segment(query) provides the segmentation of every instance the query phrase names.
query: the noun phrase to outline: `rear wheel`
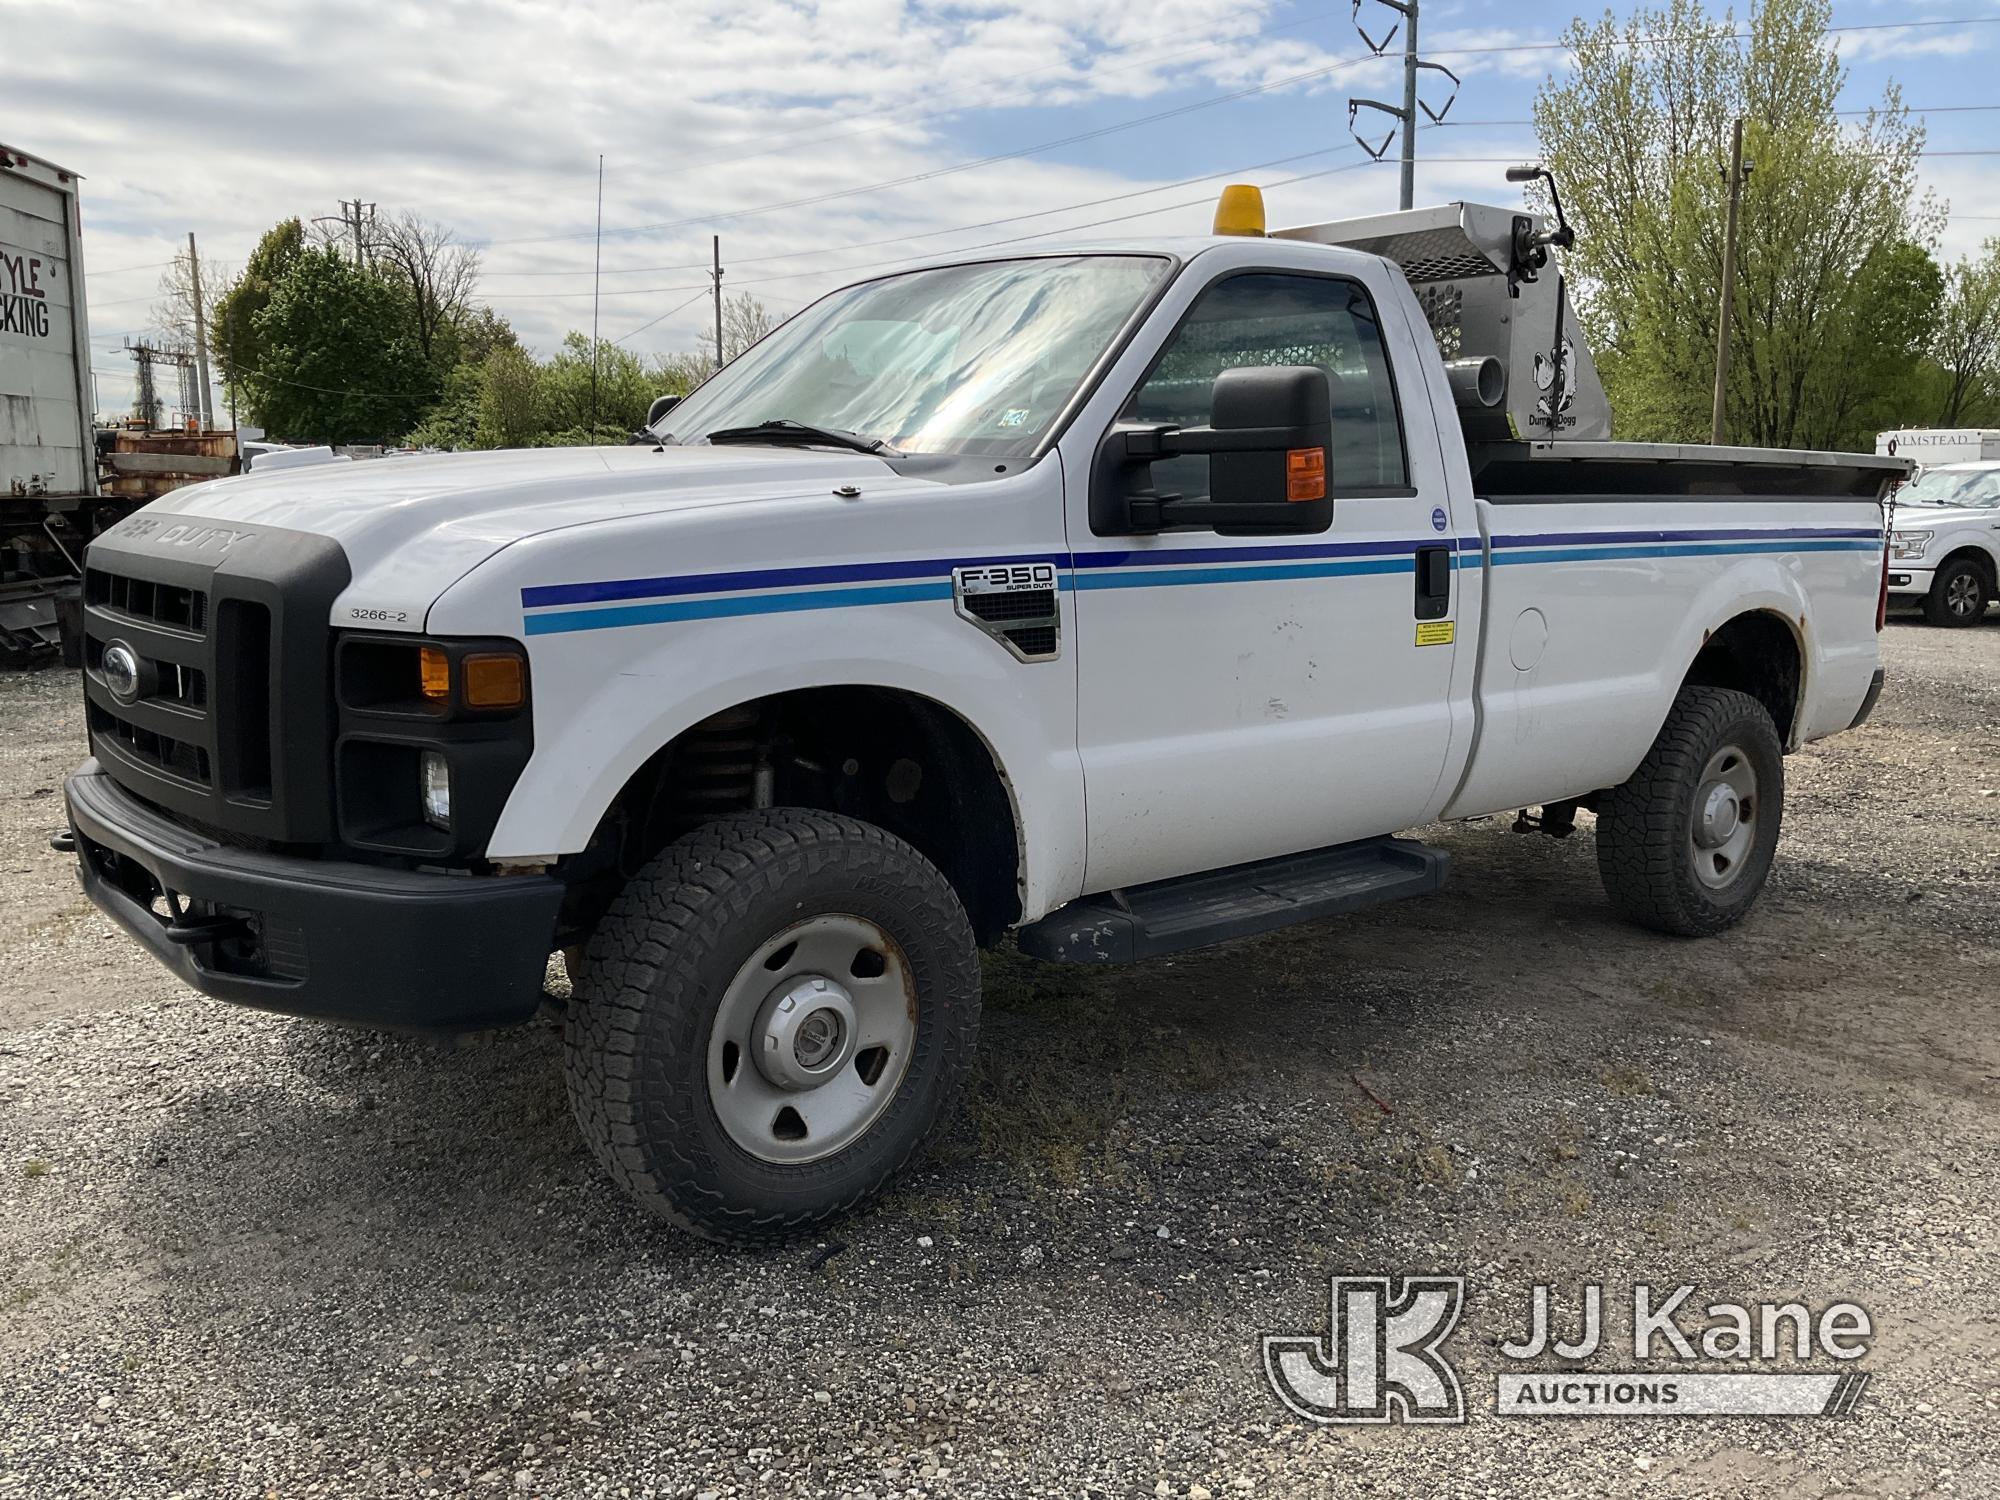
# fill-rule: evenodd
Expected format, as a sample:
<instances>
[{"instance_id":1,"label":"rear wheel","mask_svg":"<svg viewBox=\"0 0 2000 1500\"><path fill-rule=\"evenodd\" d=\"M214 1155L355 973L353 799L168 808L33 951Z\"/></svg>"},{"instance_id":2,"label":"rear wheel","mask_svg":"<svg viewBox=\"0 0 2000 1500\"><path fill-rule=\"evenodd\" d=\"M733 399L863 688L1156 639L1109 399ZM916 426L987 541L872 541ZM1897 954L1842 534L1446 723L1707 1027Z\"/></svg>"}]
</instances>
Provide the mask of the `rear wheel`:
<instances>
[{"instance_id":1,"label":"rear wheel","mask_svg":"<svg viewBox=\"0 0 2000 1500\"><path fill-rule=\"evenodd\" d=\"M566 1024L566 1074L572 1106L590 1147L614 1178L647 1209L710 1238L742 1243L784 1237L848 1211L873 1194L924 1144L958 1087L976 1041L979 1007L977 954L965 912L944 876L912 847L875 826L815 810L781 809L723 817L670 846L624 889L593 936Z\"/></svg>"},{"instance_id":2,"label":"rear wheel","mask_svg":"<svg viewBox=\"0 0 2000 1500\"><path fill-rule=\"evenodd\" d=\"M1931 587L1923 600L1923 609L1928 624L1945 627L1966 627L1979 623L1985 617L1991 592L1985 573L1972 558L1960 557L1947 560L1934 575Z\"/></svg>"},{"instance_id":3,"label":"rear wheel","mask_svg":"<svg viewBox=\"0 0 2000 1500\"><path fill-rule=\"evenodd\" d=\"M1600 877L1614 905L1630 919L1660 931L1689 936L1711 935L1738 923L1756 901L1770 869L1780 829L1783 797L1783 747L1764 705L1743 692L1692 685L1681 690L1652 748L1633 776L1601 800L1596 826Z\"/></svg>"}]
</instances>

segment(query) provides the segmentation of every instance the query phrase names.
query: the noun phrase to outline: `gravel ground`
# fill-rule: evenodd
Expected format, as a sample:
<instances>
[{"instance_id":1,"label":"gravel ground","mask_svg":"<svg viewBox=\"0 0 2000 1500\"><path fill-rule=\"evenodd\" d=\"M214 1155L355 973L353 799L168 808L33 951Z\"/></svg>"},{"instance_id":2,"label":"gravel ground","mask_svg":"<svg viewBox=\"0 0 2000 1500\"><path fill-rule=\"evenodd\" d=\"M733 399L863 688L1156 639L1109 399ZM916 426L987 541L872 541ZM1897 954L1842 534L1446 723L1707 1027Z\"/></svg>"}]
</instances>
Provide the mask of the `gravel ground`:
<instances>
[{"instance_id":1,"label":"gravel ground","mask_svg":"<svg viewBox=\"0 0 2000 1500\"><path fill-rule=\"evenodd\" d=\"M45 841L82 734L70 682L59 673L0 678L0 1496L744 1495L1019 1496L1456 1494L1979 1495L2000 1492L2000 1229L1996 1225L2000 841L2000 626L1946 633L1897 620L1884 638L1891 683L1872 725L1794 757L1781 861L1757 916L1720 940L1677 943L1619 925L1601 900L1588 824L1568 843L1511 836L1503 819L1438 832L1457 869L1440 896L1197 955L1098 975L993 958L981 1066L954 1134L883 1204L822 1241L754 1255L720 1253L639 1219L592 1166L569 1126L547 1027L481 1036L447 1048L248 1014L190 996L94 915ZM1485 1407L1534 1281L1584 1282L1697 1284L1696 1299L1860 1301L1876 1319L1869 1392L1849 1419L1497 1420ZM1318 1428L1289 1418L1260 1375L1259 1335L1324 1330L1328 1273L1464 1273L1468 1313L1452 1341L1473 1411L1462 1428Z\"/></svg>"}]
</instances>

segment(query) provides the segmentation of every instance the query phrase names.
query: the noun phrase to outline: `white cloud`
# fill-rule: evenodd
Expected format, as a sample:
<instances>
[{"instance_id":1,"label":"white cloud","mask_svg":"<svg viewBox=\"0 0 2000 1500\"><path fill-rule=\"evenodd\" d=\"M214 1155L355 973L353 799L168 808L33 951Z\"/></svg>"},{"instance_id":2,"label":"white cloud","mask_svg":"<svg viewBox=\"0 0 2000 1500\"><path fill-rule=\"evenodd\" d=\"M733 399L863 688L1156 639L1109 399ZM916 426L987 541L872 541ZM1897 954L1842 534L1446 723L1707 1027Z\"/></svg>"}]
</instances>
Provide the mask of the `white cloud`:
<instances>
[{"instance_id":1,"label":"white cloud","mask_svg":"<svg viewBox=\"0 0 2000 1500\"><path fill-rule=\"evenodd\" d=\"M1262 0L1215 12L1205 0L1022 0L1013 4L931 5L918 0L711 0L388 4L388 0L311 0L255 10L193 2L163 13L105 0L79 0L10 20L0 79L20 145L85 174L86 265L113 269L165 260L194 228L209 259L239 263L268 225L288 215L330 214L345 196L416 209L486 244L486 294L541 348L586 319L596 153L605 152L606 334L635 326L679 298L629 290L699 283L697 271L621 272L707 260L708 226L625 232L927 174L979 153L951 143L975 104L1017 124L1020 148L1061 136L1067 117L1037 107L1106 98L1135 104L1259 86L1340 63ZM1126 133L1118 171L1061 165L1032 156L923 182L720 223L726 259L917 232L1111 195L1188 175L1139 129ZM91 276L96 345L146 324L157 269ZM1327 91L1380 84L1392 66L1369 59L1303 85ZM690 345L702 316L694 308L645 335L641 348ZM762 284L781 306L817 289L805 280ZM965 234L916 242L923 251L981 237ZM124 363L99 347L98 367ZM766 263L768 276L801 263Z\"/></svg>"}]
</instances>

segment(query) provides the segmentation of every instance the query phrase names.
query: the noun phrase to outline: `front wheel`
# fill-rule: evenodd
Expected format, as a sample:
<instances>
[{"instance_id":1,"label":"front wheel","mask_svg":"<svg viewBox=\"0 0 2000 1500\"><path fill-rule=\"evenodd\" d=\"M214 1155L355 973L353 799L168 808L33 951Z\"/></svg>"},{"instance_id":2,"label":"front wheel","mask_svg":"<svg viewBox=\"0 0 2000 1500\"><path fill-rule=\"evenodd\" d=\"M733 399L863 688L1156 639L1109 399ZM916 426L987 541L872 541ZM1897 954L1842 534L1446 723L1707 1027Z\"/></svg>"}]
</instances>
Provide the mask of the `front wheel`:
<instances>
[{"instance_id":1,"label":"front wheel","mask_svg":"<svg viewBox=\"0 0 2000 1500\"><path fill-rule=\"evenodd\" d=\"M1632 777L1604 797L1597 818L1597 851L1601 879L1614 905L1632 920L1660 931L1689 937L1715 934L1739 922L1755 902L1769 873L1780 831L1784 774L1782 746L1768 711L1756 699L1735 690L1690 685L1681 689L1653 746Z\"/></svg>"},{"instance_id":2,"label":"front wheel","mask_svg":"<svg viewBox=\"0 0 2000 1500\"><path fill-rule=\"evenodd\" d=\"M969 1064L980 1016L977 955L966 914L948 882L917 850L877 827L825 812L779 809L724 817L670 845L622 890L592 938L565 1030L566 1079L574 1113L592 1150L614 1179L648 1210L712 1239L743 1243L782 1238L847 1212L872 1195L915 1153L938 1123Z\"/></svg>"},{"instance_id":3,"label":"front wheel","mask_svg":"<svg viewBox=\"0 0 2000 1500\"><path fill-rule=\"evenodd\" d=\"M1978 624L1985 616L1989 600L1989 589L1985 575L1976 562L1966 556L1947 560L1936 573L1922 606L1927 622L1933 626L1966 627Z\"/></svg>"}]
</instances>

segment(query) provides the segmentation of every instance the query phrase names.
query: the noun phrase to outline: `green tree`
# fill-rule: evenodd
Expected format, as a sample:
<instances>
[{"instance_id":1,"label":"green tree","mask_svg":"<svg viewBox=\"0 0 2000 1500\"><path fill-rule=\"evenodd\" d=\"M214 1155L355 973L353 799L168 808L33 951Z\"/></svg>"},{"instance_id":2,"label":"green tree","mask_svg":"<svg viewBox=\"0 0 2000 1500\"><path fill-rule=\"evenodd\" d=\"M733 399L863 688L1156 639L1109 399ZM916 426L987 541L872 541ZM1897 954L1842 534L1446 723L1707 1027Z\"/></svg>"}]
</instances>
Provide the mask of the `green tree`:
<instances>
[{"instance_id":1,"label":"green tree","mask_svg":"<svg viewBox=\"0 0 2000 1500\"><path fill-rule=\"evenodd\" d=\"M438 396L440 385L409 327L405 299L389 280L347 263L333 250L302 250L271 289L268 302L252 321L261 352L255 366L243 372L255 409L274 435L330 443L379 441L408 431Z\"/></svg>"},{"instance_id":2,"label":"green tree","mask_svg":"<svg viewBox=\"0 0 2000 1500\"><path fill-rule=\"evenodd\" d=\"M475 446L485 448L533 446L546 429L541 400L541 371L532 358L515 343L492 349L481 368L479 410Z\"/></svg>"},{"instance_id":3,"label":"green tree","mask_svg":"<svg viewBox=\"0 0 2000 1500\"><path fill-rule=\"evenodd\" d=\"M305 237L300 219L292 218L278 224L264 234L239 275L228 284L216 302L210 321L211 347L219 375L249 409L247 415L260 424L266 420L244 378L261 362L263 349L255 320L268 304L272 291L304 249Z\"/></svg>"},{"instance_id":4,"label":"green tree","mask_svg":"<svg viewBox=\"0 0 2000 1500\"><path fill-rule=\"evenodd\" d=\"M621 346L601 340L597 345L594 381L592 347L589 337L579 331L567 335L561 349L542 367L540 385L541 406L548 434L563 434L568 442L601 441L620 442L643 424L648 407L659 391L640 358Z\"/></svg>"},{"instance_id":5,"label":"green tree","mask_svg":"<svg viewBox=\"0 0 2000 1500\"><path fill-rule=\"evenodd\" d=\"M1932 420L1939 426L1978 425L2000 420L2000 238L1986 240L1978 257L1961 260L1947 275L1930 351L1935 366Z\"/></svg>"},{"instance_id":6,"label":"green tree","mask_svg":"<svg viewBox=\"0 0 2000 1500\"><path fill-rule=\"evenodd\" d=\"M446 378L443 391L438 400L403 440L411 447L459 450L483 447L479 440L481 407L484 390L484 370L481 364L466 363L456 366Z\"/></svg>"},{"instance_id":7,"label":"green tree","mask_svg":"<svg viewBox=\"0 0 2000 1500\"><path fill-rule=\"evenodd\" d=\"M1726 419L1729 440L1772 446L1868 446L1868 423L1914 375L1929 326L1923 295L1938 273L1928 254L1941 220L1933 201L1918 196L1916 170L1925 137L1891 85L1879 106L1850 126L1834 114L1846 75L1827 36L1829 0L1769 0L1740 28L1731 11L1714 18L1698 0L1669 0L1667 7L1570 25L1564 36L1576 67L1545 84L1534 103L1537 131L1579 238L1567 261L1575 307L1594 346L1622 436L1659 440L1703 440L1709 433L1731 122L1742 116L1752 173L1743 194ZM1906 322L1886 324L1889 308Z\"/></svg>"}]
</instances>

